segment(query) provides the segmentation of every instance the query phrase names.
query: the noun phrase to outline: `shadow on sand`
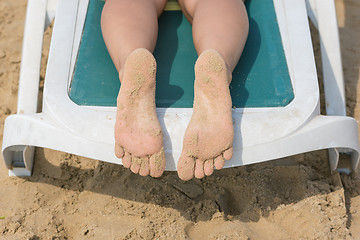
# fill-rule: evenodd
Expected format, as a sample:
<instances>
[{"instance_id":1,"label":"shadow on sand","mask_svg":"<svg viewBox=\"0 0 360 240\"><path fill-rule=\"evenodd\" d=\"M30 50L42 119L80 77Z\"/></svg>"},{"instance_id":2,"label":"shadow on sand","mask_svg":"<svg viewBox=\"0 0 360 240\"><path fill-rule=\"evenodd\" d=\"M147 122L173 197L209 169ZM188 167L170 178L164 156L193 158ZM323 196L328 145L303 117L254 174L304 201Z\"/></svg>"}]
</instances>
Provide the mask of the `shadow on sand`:
<instances>
[{"instance_id":1,"label":"shadow on sand","mask_svg":"<svg viewBox=\"0 0 360 240\"><path fill-rule=\"evenodd\" d=\"M210 220L216 212L223 212L226 218L237 219L244 222L257 221L263 216L267 217L270 211L276 209L279 205L295 203L314 195L329 193L341 187L338 180L338 175L330 175L326 151L320 151L258 164L226 169L216 172L211 176L201 180L195 179L185 182L180 180L175 172L165 172L161 178L143 177L133 174L122 166L78 157L67 153L61 153L61 162L55 165L48 161L46 150L37 148L33 176L24 179L28 181L49 184L61 188L79 193L86 191L107 195L117 198L148 204L153 204L163 207L176 209L185 218L194 222ZM320 179L323 184L315 183ZM311 181L315 181L313 185L309 186Z\"/></svg>"}]
</instances>

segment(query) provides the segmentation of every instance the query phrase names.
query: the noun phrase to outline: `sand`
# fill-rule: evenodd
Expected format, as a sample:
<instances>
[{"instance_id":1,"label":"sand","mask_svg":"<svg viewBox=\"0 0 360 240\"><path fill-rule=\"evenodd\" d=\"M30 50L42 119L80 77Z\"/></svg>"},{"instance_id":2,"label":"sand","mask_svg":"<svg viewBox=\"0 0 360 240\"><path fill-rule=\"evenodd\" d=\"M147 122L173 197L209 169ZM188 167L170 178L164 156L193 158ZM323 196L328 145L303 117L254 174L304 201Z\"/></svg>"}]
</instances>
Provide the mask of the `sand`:
<instances>
[{"instance_id":1,"label":"sand","mask_svg":"<svg viewBox=\"0 0 360 240\"><path fill-rule=\"evenodd\" d=\"M330 174L326 151L319 151L264 163L217 171L213 176L187 182L180 181L175 172L167 172L159 179L137 176L121 166L101 162L47 149L37 149L33 176L26 178L8 177L4 164L0 160L0 239L200 239L360 239L360 179L358 175ZM16 113L17 85L21 55L22 38L26 0L0 0L0 134L2 138L4 119L10 114ZM338 15L347 99L348 115L360 120L360 2L356 0L336 0ZM46 61L51 34L51 28L46 31L41 74L41 82L44 78ZM314 37L315 59L319 59L318 39Z\"/></svg>"}]
</instances>

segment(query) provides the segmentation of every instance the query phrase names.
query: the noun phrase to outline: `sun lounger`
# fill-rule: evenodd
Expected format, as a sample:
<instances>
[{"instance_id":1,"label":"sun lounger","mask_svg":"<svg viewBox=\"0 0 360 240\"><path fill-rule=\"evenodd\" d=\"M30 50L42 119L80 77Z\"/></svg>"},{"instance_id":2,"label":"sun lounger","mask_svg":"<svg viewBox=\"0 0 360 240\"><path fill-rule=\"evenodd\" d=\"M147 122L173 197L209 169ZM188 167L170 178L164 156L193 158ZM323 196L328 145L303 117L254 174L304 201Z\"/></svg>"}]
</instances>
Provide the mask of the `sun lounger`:
<instances>
[{"instance_id":1,"label":"sun lounger","mask_svg":"<svg viewBox=\"0 0 360 240\"><path fill-rule=\"evenodd\" d=\"M234 143L234 155L231 161L227 161L225 167L240 166L322 149L329 149L330 170L337 170L339 151L351 154L351 170L356 169L359 161L358 127L355 119L345 116L345 100L338 41L328 40L330 33L333 39L338 39L334 5L328 1L309 1L307 5L309 14L319 28L322 41L322 52L327 111L329 116L320 115L319 90L307 16L306 3L300 0L246 0L250 23L249 37L241 59L233 74L233 80L230 87L233 101ZM35 147L44 147L117 164L122 164L114 155L114 127L117 95L120 84L115 70L102 39L99 20L104 0L43 0L29 0L25 28L18 101L18 114L10 116L6 119L3 139L2 154L10 175L31 176ZM183 136L192 113L194 71L193 67L197 56L192 42L190 25L175 6L170 6L159 19L159 39L154 53L158 63L156 100L158 117L164 132L164 146L166 158L166 170L176 170L176 164L181 152ZM56 9L56 14L46 74L41 113L36 113L43 31L55 14ZM324 10L329 12L324 16Z\"/></svg>"}]
</instances>

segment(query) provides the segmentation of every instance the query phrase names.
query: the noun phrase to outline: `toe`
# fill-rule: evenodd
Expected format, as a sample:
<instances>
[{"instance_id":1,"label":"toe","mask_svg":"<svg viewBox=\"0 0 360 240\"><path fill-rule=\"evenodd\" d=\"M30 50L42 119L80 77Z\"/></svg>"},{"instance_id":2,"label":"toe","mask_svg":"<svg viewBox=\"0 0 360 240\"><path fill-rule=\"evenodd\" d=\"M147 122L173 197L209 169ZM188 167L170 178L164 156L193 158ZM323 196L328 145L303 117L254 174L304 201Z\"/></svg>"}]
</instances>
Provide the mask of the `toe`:
<instances>
[{"instance_id":1,"label":"toe","mask_svg":"<svg viewBox=\"0 0 360 240\"><path fill-rule=\"evenodd\" d=\"M196 178L200 179L204 177L205 177L204 168L204 161L199 159L198 158L195 162L195 170L194 174Z\"/></svg>"},{"instance_id":2,"label":"toe","mask_svg":"<svg viewBox=\"0 0 360 240\"><path fill-rule=\"evenodd\" d=\"M224 160L225 159L226 160L230 160L232 158L233 152L233 147L232 147L228 149L223 153Z\"/></svg>"},{"instance_id":3,"label":"toe","mask_svg":"<svg viewBox=\"0 0 360 240\"><path fill-rule=\"evenodd\" d=\"M212 159L210 159L204 162L204 172L206 176L210 176L213 173L214 169L214 160Z\"/></svg>"},{"instance_id":4,"label":"toe","mask_svg":"<svg viewBox=\"0 0 360 240\"><path fill-rule=\"evenodd\" d=\"M150 168L150 175L153 177L160 177L163 173L165 169L165 154L163 148L156 154L153 154L150 158L149 162Z\"/></svg>"},{"instance_id":5,"label":"toe","mask_svg":"<svg viewBox=\"0 0 360 240\"><path fill-rule=\"evenodd\" d=\"M122 163L124 167L129 168L130 168L131 164L131 157L129 153L127 152L125 152L123 157L122 159Z\"/></svg>"},{"instance_id":6,"label":"toe","mask_svg":"<svg viewBox=\"0 0 360 240\"><path fill-rule=\"evenodd\" d=\"M124 150L119 144L115 143L115 154L117 158L122 158L124 155Z\"/></svg>"},{"instance_id":7,"label":"toe","mask_svg":"<svg viewBox=\"0 0 360 240\"><path fill-rule=\"evenodd\" d=\"M141 159L142 158L133 156L131 159L131 165L130 169L133 173L138 174L141 166Z\"/></svg>"},{"instance_id":8,"label":"toe","mask_svg":"<svg viewBox=\"0 0 360 240\"><path fill-rule=\"evenodd\" d=\"M150 171L149 162L149 157L143 157L141 163L140 169L139 171L139 175L144 176L145 176L149 175Z\"/></svg>"},{"instance_id":9,"label":"toe","mask_svg":"<svg viewBox=\"0 0 360 240\"><path fill-rule=\"evenodd\" d=\"M184 154L183 153L180 157L180 158L177 165L177 169L179 178L186 181L191 179L194 177L195 163L194 159L191 157L187 156Z\"/></svg>"},{"instance_id":10,"label":"toe","mask_svg":"<svg viewBox=\"0 0 360 240\"><path fill-rule=\"evenodd\" d=\"M222 169L225 163L225 160L221 154L220 157L219 155L216 159L215 157L214 164L214 165L217 170Z\"/></svg>"}]
</instances>

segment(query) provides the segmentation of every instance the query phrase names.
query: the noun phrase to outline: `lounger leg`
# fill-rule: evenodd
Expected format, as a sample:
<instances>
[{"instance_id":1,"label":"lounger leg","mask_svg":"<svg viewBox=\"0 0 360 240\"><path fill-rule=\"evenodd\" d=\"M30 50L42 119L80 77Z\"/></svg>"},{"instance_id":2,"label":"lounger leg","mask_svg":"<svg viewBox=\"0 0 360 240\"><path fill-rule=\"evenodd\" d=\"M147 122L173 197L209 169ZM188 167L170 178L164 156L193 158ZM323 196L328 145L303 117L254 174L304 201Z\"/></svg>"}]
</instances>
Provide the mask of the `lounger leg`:
<instances>
[{"instance_id":1,"label":"lounger leg","mask_svg":"<svg viewBox=\"0 0 360 240\"><path fill-rule=\"evenodd\" d=\"M342 116L346 116L346 104L343 73L342 68L340 46L338 29L335 5L334 1L328 0L325 1L321 0L306 0L307 5L308 15L311 20L318 29L319 31L321 52L323 71L326 108L327 115ZM329 149L329 158L331 170L335 170L339 160L339 149ZM354 153L351 158L355 158Z\"/></svg>"},{"instance_id":2,"label":"lounger leg","mask_svg":"<svg viewBox=\"0 0 360 240\"><path fill-rule=\"evenodd\" d=\"M19 82L17 113L20 114L31 114L37 112L37 106L39 87L41 57L46 14L47 0L29 0L28 2L25 25L21 64ZM12 170L9 170L9 175L24 176L30 176L32 169L35 148L31 146L17 146L7 153L9 154L3 158L11 159Z\"/></svg>"},{"instance_id":3,"label":"lounger leg","mask_svg":"<svg viewBox=\"0 0 360 240\"><path fill-rule=\"evenodd\" d=\"M328 154L329 160L330 169L332 172L336 170L338 165L339 159L339 152L336 148L332 148L328 150Z\"/></svg>"},{"instance_id":4,"label":"lounger leg","mask_svg":"<svg viewBox=\"0 0 360 240\"><path fill-rule=\"evenodd\" d=\"M15 146L11 147L6 151L4 151L4 155L3 157L6 162L8 160L11 161L11 167L12 167L9 171L9 176L31 176L33 164L35 147L31 146L17 145L19 146Z\"/></svg>"}]
</instances>

